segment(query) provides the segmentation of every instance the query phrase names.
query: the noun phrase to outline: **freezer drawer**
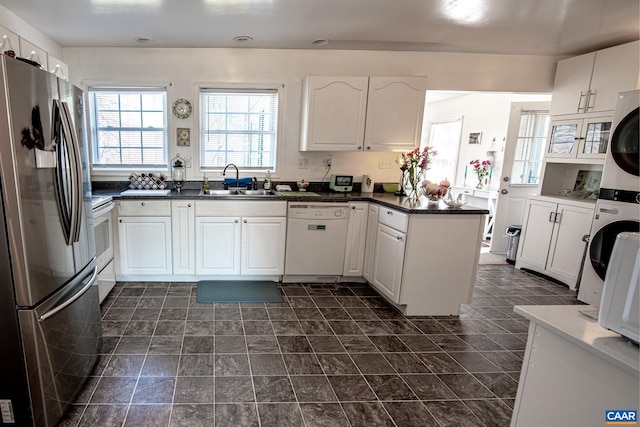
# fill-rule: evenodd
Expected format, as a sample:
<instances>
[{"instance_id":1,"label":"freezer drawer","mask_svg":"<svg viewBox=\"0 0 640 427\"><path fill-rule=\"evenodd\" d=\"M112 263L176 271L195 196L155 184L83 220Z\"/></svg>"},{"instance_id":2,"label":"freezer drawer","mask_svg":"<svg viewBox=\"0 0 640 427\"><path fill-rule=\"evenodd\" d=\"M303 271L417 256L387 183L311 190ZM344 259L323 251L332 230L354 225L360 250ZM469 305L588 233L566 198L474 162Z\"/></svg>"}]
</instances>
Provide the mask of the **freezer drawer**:
<instances>
[{"instance_id":1,"label":"freezer drawer","mask_svg":"<svg viewBox=\"0 0 640 427\"><path fill-rule=\"evenodd\" d=\"M101 343L101 329L95 266L92 263L87 275L80 276L82 279L63 288L33 310L19 310L18 315L19 319L29 383L34 422L36 426L54 426L67 408L74 400L94 366Z\"/></svg>"}]
</instances>

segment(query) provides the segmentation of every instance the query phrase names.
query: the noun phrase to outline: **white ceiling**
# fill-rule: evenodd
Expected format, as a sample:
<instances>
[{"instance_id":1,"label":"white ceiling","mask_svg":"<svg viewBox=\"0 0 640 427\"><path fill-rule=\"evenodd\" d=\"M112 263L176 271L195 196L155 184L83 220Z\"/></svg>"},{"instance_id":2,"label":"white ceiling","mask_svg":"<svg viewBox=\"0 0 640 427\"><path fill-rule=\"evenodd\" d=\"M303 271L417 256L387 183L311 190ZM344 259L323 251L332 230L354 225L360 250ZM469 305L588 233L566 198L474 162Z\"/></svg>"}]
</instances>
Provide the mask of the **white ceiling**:
<instances>
[{"instance_id":1,"label":"white ceiling","mask_svg":"<svg viewBox=\"0 0 640 427\"><path fill-rule=\"evenodd\" d=\"M145 47L241 47L297 49L346 49L552 55L573 55L639 39L640 2L636 0L0 0L0 4L16 14L64 47L123 47L142 46L133 39L137 37L151 38ZM232 41L235 36L250 36L254 40L243 44ZM325 46L312 46L311 41L317 39L327 39L331 42Z\"/></svg>"}]
</instances>

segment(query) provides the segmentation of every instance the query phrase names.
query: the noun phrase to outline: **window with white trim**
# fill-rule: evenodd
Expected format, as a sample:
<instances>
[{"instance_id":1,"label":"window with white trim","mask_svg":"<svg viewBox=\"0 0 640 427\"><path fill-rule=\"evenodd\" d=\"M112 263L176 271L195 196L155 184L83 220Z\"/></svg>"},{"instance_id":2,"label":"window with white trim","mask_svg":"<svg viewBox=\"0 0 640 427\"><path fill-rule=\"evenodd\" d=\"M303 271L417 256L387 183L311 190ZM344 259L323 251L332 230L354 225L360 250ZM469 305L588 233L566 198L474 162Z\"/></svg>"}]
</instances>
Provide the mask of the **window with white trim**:
<instances>
[{"instance_id":1,"label":"window with white trim","mask_svg":"<svg viewBox=\"0 0 640 427\"><path fill-rule=\"evenodd\" d=\"M230 163L242 168L258 171L275 170L278 121L278 91L274 89L224 89L202 88L200 92L200 165L202 169L219 169Z\"/></svg>"},{"instance_id":2,"label":"window with white trim","mask_svg":"<svg viewBox=\"0 0 640 427\"><path fill-rule=\"evenodd\" d=\"M94 168L112 168L167 167L167 133L166 90L162 88L134 88L94 87L89 89L92 147L92 161Z\"/></svg>"},{"instance_id":3,"label":"window with white trim","mask_svg":"<svg viewBox=\"0 0 640 427\"><path fill-rule=\"evenodd\" d=\"M422 148L426 145L432 147L437 153L433 161L429 170L425 173L425 177L436 182L445 178L452 181L455 179L460 143L462 124L462 117L455 118L436 121L430 123L429 138L427 144L422 144Z\"/></svg>"},{"instance_id":4,"label":"window with white trim","mask_svg":"<svg viewBox=\"0 0 640 427\"><path fill-rule=\"evenodd\" d=\"M523 110L521 114L513 165L511 175L511 185L536 185L539 183L542 166L544 151L550 119L548 111L536 110Z\"/></svg>"}]
</instances>

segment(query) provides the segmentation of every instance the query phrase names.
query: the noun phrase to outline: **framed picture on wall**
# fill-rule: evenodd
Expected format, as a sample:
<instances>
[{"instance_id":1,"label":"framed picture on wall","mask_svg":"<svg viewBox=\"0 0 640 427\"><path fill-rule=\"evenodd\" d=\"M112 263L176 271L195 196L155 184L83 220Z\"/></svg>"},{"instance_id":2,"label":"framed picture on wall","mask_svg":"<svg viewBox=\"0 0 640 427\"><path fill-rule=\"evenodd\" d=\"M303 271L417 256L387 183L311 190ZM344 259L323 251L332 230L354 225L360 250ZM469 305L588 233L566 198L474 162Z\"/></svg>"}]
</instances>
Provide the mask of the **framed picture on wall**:
<instances>
[{"instance_id":1,"label":"framed picture on wall","mask_svg":"<svg viewBox=\"0 0 640 427\"><path fill-rule=\"evenodd\" d=\"M177 128L177 145L180 146L190 146L190 128Z\"/></svg>"},{"instance_id":2,"label":"framed picture on wall","mask_svg":"<svg viewBox=\"0 0 640 427\"><path fill-rule=\"evenodd\" d=\"M469 136L469 144L480 144L481 142L481 140L482 132L479 132L475 133L470 133Z\"/></svg>"}]
</instances>

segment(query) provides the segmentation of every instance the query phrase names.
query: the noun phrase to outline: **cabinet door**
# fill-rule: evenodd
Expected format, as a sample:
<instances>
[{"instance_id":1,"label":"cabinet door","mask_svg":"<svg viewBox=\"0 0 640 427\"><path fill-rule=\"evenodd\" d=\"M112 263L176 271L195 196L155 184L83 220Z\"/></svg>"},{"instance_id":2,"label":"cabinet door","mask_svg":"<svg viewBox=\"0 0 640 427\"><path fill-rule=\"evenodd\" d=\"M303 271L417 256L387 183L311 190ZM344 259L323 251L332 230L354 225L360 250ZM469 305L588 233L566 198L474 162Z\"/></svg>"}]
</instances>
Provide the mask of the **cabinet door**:
<instances>
[{"instance_id":1,"label":"cabinet door","mask_svg":"<svg viewBox=\"0 0 640 427\"><path fill-rule=\"evenodd\" d=\"M172 213L172 233L173 251L172 255L173 261L173 274L195 274L195 230L194 201L171 201Z\"/></svg>"},{"instance_id":2,"label":"cabinet door","mask_svg":"<svg viewBox=\"0 0 640 427\"><path fill-rule=\"evenodd\" d=\"M370 204L368 210L367 226L365 248L365 254L363 270L363 277L371 283L373 275L373 267L376 242L379 209L378 205Z\"/></svg>"},{"instance_id":3,"label":"cabinet door","mask_svg":"<svg viewBox=\"0 0 640 427\"><path fill-rule=\"evenodd\" d=\"M196 217L195 223L196 235L196 274L223 275L236 275L240 274L240 261L241 235L240 218L236 217Z\"/></svg>"},{"instance_id":4,"label":"cabinet door","mask_svg":"<svg viewBox=\"0 0 640 427\"><path fill-rule=\"evenodd\" d=\"M522 234L519 244L517 259L516 261L525 262L541 269L545 268L554 226L553 220L555 215L557 204L538 200L529 200L525 208L525 216L523 224Z\"/></svg>"},{"instance_id":5,"label":"cabinet door","mask_svg":"<svg viewBox=\"0 0 640 427\"><path fill-rule=\"evenodd\" d=\"M278 217L251 217L242 219L242 247L241 270L241 275L282 275L284 272L284 261L286 234L286 218Z\"/></svg>"},{"instance_id":6,"label":"cabinet door","mask_svg":"<svg viewBox=\"0 0 640 427\"><path fill-rule=\"evenodd\" d=\"M584 119L581 132L577 154L577 158L589 158L604 159L607 151L611 135L612 119L611 117Z\"/></svg>"},{"instance_id":7,"label":"cabinet door","mask_svg":"<svg viewBox=\"0 0 640 427\"><path fill-rule=\"evenodd\" d=\"M171 217L119 217L118 222L119 254L120 274L138 274L145 275L172 274L171 243Z\"/></svg>"},{"instance_id":8,"label":"cabinet door","mask_svg":"<svg viewBox=\"0 0 640 427\"><path fill-rule=\"evenodd\" d=\"M417 77L369 77L369 92L367 104L367 118L365 132L364 146L365 150L385 151L407 151L419 146L423 120L426 89L426 79Z\"/></svg>"},{"instance_id":9,"label":"cabinet door","mask_svg":"<svg viewBox=\"0 0 640 427\"><path fill-rule=\"evenodd\" d=\"M546 157L572 158L576 157L579 145L582 123L582 119L574 119L572 120L555 120L551 123L551 127L547 149Z\"/></svg>"},{"instance_id":10,"label":"cabinet door","mask_svg":"<svg viewBox=\"0 0 640 427\"><path fill-rule=\"evenodd\" d=\"M636 88L638 76L640 51L640 42L635 42L629 43L601 50L596 53L590 87L590 93L586 112L614 111L615 105L618 92L633 90Z\"/></svg>"},{"instance_id":11,"label":"cabinet door","mask_svg":"<svg viewBox=\"0 0 640 427\"><path fill-rule=\"evenodd\" d=\"M303 83L302 120L300 151L348 151L361 150L363 144L367 99L368 77L342 77L308 76Z\"/></svg>"},{"instance_id":12,"label":"cabinet door","mask_svg":"<svg viewBox=\"0 0 640 427\"><path fill-rule=\"evenodd\" d=\"M596 55L594 51L591 53L585 54L559 61L557 65L550 109L550 116L581 113L585 112L586 105L593 67Z\"/></svg>"},{"instance_id":13,"label":"cabinet door","mask_svg":"<svg viewBox=\"0 0 640 427\"><path fill-rule=\"evenodd\" d=\"M346 249L343 276L362 276L365 253L366 234L367 230L368 203L351 203L350 206Z\"/></svg>"},{"instance_id":14,"label":"cabinet door","mask_svg":"<svg viewBox=\"0 0 640 427\"><path fill-rule=\"evenodd\" d=\"M555 227L551 241L546 269L551 272L564 278L564 282L569 284L570 288L574 290L580 270L586 244L582 240L583 236L589 234L593 217L594 211L591 209L559 204L555 218Z\"/></svg>"},{"instance_id":15,"label":"cabinet door","mask_svg":"<svg viewBox=\"0 0 640 427\"><path fill-rule=\"evenodd\" d=\"M9 50L13 50L17 57L22 57L20 49L20 40L18 35L11 31L1 26L0 27L0 38L1 36L0 45L0 51L3 53Z\"/></svg>"},{"instance_id":16,"label":"cabinet door","mask_svg":"<svg viewBox=\"0 0 640 427\"><path fill-rule=\"evenodd\" d=\"M392 301L398 303L399 299L406 240L406 235L382 224L378 224L377 230L375 256L374 255L373 276L372 285L380 292L387 296Z\"/></svg>"}]
</instances>

